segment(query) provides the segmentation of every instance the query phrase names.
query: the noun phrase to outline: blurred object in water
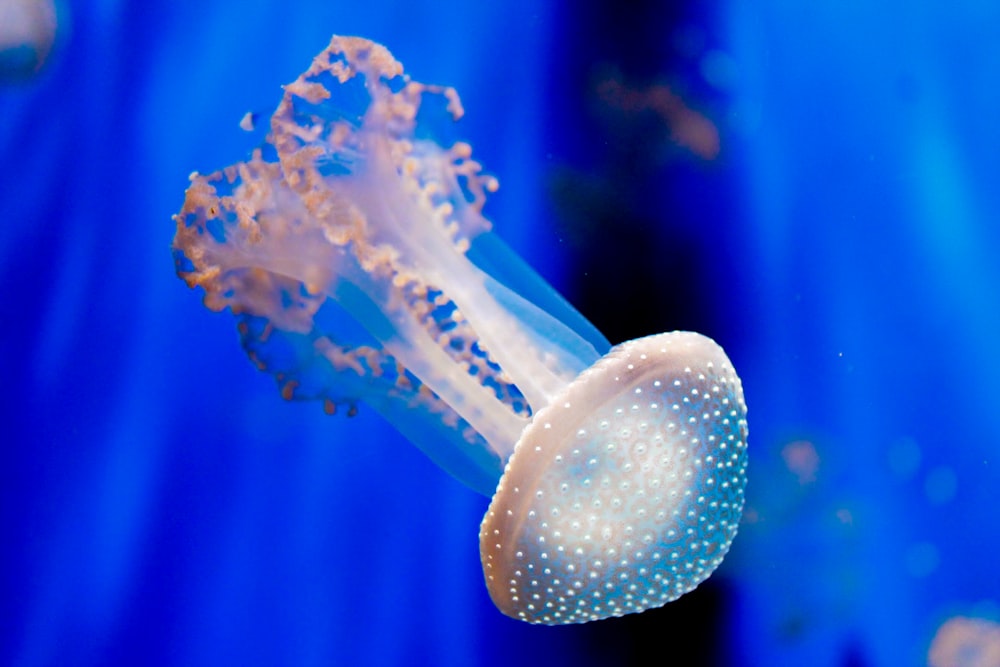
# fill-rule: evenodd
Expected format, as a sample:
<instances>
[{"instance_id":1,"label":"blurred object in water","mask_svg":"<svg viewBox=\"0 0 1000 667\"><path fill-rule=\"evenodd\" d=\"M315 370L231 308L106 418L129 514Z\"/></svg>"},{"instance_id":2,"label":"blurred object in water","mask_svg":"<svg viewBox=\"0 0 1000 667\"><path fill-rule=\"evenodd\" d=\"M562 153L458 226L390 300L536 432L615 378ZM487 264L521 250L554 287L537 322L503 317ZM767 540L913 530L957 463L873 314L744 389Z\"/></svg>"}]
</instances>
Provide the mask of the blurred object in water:
<instances>
[{"instance_id":1,"label":"blurred object in water","mask_svg":"<svg viewBox=\"0 0 1000 667\"><path fill-rule=\"evenodd\" d=\"M682 97L665 84L656 84L645 87L631 87L624 83L620 75L610 74L601 78L596 87L596 94L609 110L618 112L623 116L619 123L635 122L632 118L652 113L668 133L670 143L684 148L703 159L712 160L718 156L720 148L719 132L712 120L687 105Z\"/></svg>"},{"instance_id":2,"label":"blurred object in water","mask_svg":"<svg viewBox=\"0 0 1000 667\"><path fill-rule=\"evenodd\" d=\"M797 476L800 485L804 485L816 481L816 473L819 467L819 456L813 444L805 440L797 440L786 445L782 450L781 455L788 469Z\"/></svg>"},{"instance_id":3,"label":"blurred object in water","mask_svg":"<svg viewBox=\"0 0 1000 667\"><path fill-rule=\"evenodd\" d=\"M58 16L53 0L0 0L0 79L7 81L29 78L38 72L45 63L55 41L58 24Z\"/></svg>"},{"instance_id":4,"label":"blurred object in water","mask_svg":"<svg viewBox=\"0 0 1000 667\"><path fill-rule=\"evenodd\" d=\"M931 644L928 654L928 664L932 667L1000 667L1000 624L985 619L960 616L954 616L940 626Z\"/></svg>"}]
</instances>

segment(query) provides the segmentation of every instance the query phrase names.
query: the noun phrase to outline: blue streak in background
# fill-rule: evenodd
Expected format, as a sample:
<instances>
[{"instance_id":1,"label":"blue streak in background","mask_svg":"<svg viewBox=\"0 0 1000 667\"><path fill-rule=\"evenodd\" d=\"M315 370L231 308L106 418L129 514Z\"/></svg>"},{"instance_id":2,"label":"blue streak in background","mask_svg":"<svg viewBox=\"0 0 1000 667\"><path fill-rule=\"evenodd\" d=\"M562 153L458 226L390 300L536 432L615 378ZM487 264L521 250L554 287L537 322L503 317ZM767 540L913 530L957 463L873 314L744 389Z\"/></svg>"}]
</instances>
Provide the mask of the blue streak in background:
<instances>
[{"instance_id":1,"label":"blue streak in background","mask_svg":"<svg viewBox=\"0 0 1000 667\"><path fill-rule=\"evenodd\" d=\"M752 379L746 382L756 460L751 479L780 479L778 452L783 440L813 439L820 451L822 475L811 493L755 487L748 495L772 516L740 534L748 608L740 637L747 656L767 656L766 664L923 664L933 631L948 616L977 609L996 620L1000 578L986 553L996 549L1000 534L988 488L997 488L1000 439L993 423L997 393L992 381L1000 370L1000 278L995 257L1000 246L1000 199L995 186L1000 138L995 120L1000 104L994 83L1000 72L1000 54L990 36L1000 27L1000 12L990 3L965 2L946 7L928 3L734 5L728 29L741 71L739 98L749 207L745 236L753 287L747 293L754 348L751 375L774 377L755 392ZM890 472L891 454L909 439L917 443L924 462L908 479ZM959 484L955 497L939 503L924 491L937 466L954 472ZM838 509L848 521L823 527Z\"/></svg>"},{"instance_id":2,"label":"blue streak in background","mask_svg":"<svg viewBox=\"0 0 1000 667\"><path fill-rule=\"evenodd\" d=\"M610 40L593 46L576 37L598 3L282 3L152 2L74 4L48 64L33 81L5 82L0 90L0 530L0 663L20 665L421 664L626 664L644 635L684 663L685 643L707 632L728 665L923 665L934 630L951 615L1000 616L997 393L1000 329L1000 124L1000 12L995 3L718 3L698 19L713 41L683 66L724 62L729 83L705 112L719 128L723 150L715 164L679 162L636 176L646 187L623 192L648 232L656 277L685 233L704 250L695 278L635 287L700 305L696 316L650 307L672 327L703 328L723 343L743 377L750 413L751 464L747 519L723 568L694 595L716 601L729 627L665 626L654 614L578 628L534 628L505 618L492 607L482 581L475 536L487 501L450 479L367 409L353 420L326 417L316 405L280 402L272 381L245 362L231 318L210 313L175 277L168 245L190 170L211 171L246 155L253 139L236 128L245 111L269 116L281 93L336 31L381 40L418 80L456 86L468 112L456 132L503 185L485 208L503 238L554 284L571 294L602 266L574 264L578 286L567 285L558 207L552 204L552 173L567 164L590 177L620 135L595 133L591 108L559 96L603 66ZM593 249L630 247L616 222L570 230L593 246L580 253L619 273L638 273L641 254L608 257ZM651 313L622 312L629 295L617 293L583 313L597 322L635 322ZM687 27L674 16L657 34L648 69L678 72L662 51ZM814 481L800 484L786 447L807 442L819 458ZM696 101L705 80L687 77L675 88Z\"/></svg>"}]
</instances>

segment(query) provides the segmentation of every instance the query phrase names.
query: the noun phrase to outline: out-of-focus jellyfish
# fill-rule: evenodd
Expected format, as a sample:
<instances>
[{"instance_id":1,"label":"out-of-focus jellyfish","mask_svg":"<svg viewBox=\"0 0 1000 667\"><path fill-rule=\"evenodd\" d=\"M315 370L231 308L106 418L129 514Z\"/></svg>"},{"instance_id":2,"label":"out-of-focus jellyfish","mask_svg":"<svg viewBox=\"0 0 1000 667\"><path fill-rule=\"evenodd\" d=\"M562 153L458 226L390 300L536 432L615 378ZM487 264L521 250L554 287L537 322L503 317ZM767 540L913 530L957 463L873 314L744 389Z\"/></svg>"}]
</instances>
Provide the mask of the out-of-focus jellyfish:
<instances>
[{"instance_id":1,"label":"out-of-focus jellyfish","mask_svg":"<svg viewBox=\"0 0 1000 667\"><path fill-rule=\"evenodd\" d=\"M983 618L956 616L949 619L940 626L933 639L928 652L928 664L932 667L995 667L1000 664L1000 624Z\"/></svg>"},{"instance_id":2,"label":"out-of-focus jellyfish","mask_svg":"<svg viewBox=\"0 0 1000 667\"><path fill-rule=\"evenodd\" d=\"M736 533L744 501L747 426L742 384L717 343L694 332L673 332L642 338L614 347L495 235L481 212L487 193L497 189L496 179L483 175L465 142L443 147L430 138L435 112L463 113L455 90L413 82L384 47L362 39L335 37L301 77L285 88L265 143L249 160L208 175L194 174L177 222L174 250L177 272L189 285L204 288L206 307L235 313L244 348L259 368L275 375L285 399L316 398L331 412L363 402L377 409L436 463L475 490L493 498L480 530L481 559L490 596L505 614L531 622L556 624L588 621L656 607L694 588L719 565Z\"/></svg>"},{"instance_id":3,"label":"out-of-focus jellyfish","mask_svg":"<svg viewBox=\"0 0 1000 667\"><path fill-rule=\"evenodd\" d=\"M0 79L19 79L29 77L41 69L55 41L57 25L57 13L53 0L0 0Z\"/></svg>"},{"instance_id":4,"label":"out-of-focus jellyfish","mask_svg":"<svg viewBox=\"0 0 1000 667\"><path fill-rule=\"evenodd\" d=\"M719 130L712 121L687 105L686 101L667 86L660 83L643 88L631 88L621 80L621 75L611 71L597 85L597 95L608 109L616 110L628 116L635 116L648 112L655 114L669 131L669 137L671 142L688 150L704 160L712 160L719 156L720 149Z\"/></svg>"}]
</instances>

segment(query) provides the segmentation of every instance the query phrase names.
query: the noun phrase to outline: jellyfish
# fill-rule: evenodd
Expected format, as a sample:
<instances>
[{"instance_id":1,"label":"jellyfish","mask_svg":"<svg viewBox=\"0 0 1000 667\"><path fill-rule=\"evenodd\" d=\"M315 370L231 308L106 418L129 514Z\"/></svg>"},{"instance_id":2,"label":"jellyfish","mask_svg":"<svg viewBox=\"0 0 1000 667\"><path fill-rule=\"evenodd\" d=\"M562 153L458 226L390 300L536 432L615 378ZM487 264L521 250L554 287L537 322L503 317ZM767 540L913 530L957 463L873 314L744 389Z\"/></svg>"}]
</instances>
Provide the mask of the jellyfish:
<instances>
[{"instance_id":1,"label":"jellyfish","mask_svg":"<svg viewBox=\"0 0 1000 667\"><path fill-rule=\"evenodd\" d=\"M456 120L464 113L455 90L412 81L385 47L361 38L335 36L306 72L285 88L264 142L244 161L207 175L194 173L177 221L173 250L177 273L189 286L203 289L206 308L234 313L243 347L257 367L276 376L283 398L320 400L328 413L356 411L360 402L375 409L443 469L491 501L478 533L485 583L498 609L513 618L540 624L578 623L642 611L674 600L706 579L722 561L737 531L744 502L747 459L746 406L740 381L724 351L711 339L693 332L664 332L613 346L493 232L482 211L487 195L498 189L463 141L438 143L434 119Z\"/></svg>"},{"instance_id":2,"label":"jellyfish","mask_svg":"<svg viewBox=\"0 0 1000 667\"><path fill-rule=\"evenodd\" d=\"M929 667L988 667L1000 664L1000 624L987 618L960 616L954 616L945 621L938 629L929 647L927 660Z\"/></svg>"},{"instance_id":3,"label":"jellyfish","mask_svg":"<svg viewBox=\"0 0 1000 667\"><path fill-rule=\"evenodd\" d=\"M56 39L60 21L59 13L53 0L0 0L0 81L9 82L30 78L39 72L46 61Z\"/></svg>"}]
</instances>

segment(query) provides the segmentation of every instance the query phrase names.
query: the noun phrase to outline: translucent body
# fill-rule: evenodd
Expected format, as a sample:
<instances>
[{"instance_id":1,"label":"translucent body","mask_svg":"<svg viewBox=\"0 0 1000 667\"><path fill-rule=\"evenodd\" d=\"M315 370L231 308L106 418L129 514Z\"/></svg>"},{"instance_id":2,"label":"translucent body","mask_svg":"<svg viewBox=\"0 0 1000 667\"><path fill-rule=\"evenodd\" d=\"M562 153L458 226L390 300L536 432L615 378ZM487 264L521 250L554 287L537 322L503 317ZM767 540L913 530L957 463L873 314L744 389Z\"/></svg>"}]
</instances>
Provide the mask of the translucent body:
<instances>
[{"instance_id":1,"label":"translucent body","mask_svg":"<svg viewBox=\"0 0 1000 667\"><path fill-rule=\"evenodd\" d=\"M189 284L204 287L208 307L240 313L244 346L260 367L277 375L285 397L322 397L330 409L360 400L375 406L441 466L483 494L491 494L507 457L530 416L530 404L537 405L598 358L609 347L604 338L494 236L480 213L487 189L495 188L495 180L482 175L464 143L447 148L414 137L423 96L443 96L454 116L461 113L455 92L405 80L400 66L383 47L358 39L336 38L298 81L288 86L273 120L268 144L248 161L207 176L194 176L181 213L175 242L179 273ZM524 299L470 261L468 255L521 276L518 288L540 305ZM364 327L345 327L338 306ZM342 95L333 102L329 90L343 86Z\"/></svg>"},{"instance_id":2,"label":"translucent body","mask_svg":"<svg viewBox=\"0 0 1000 667\"><path fill-rule=\"evenodd\" d=\"M693 589L719 565L738 529L745 483L745 410L739 380L721 349L711 339L689 332L673 332L631 341L613 349L537 415L522 437L482 524L480 540L487 583L494 601L509 615L532 622L559 623L587 621L662 605Z\"/></svg>"},{"instance_id":3,"label":"translucent body","mask_svg":"<svg viewBox=\"0 0 1000 667\"><path fill-rule=\"evenodd\" d=\"M721 348L697 334L666 334L625 344L602 359L610 346L605 338L495 236L481 211L487 192L496 189L496 180L482 175L467 143L444 148L429 138L435 104L457 118L462 110L455 91L412 82L385 48L362 39L335 37L300 78L286 87L265 145L244 162L206 176L194 175L178 220L174 248L178 274L190 285L204 288L206 306L214 310L231 309L238 317L243 346L258 367L276 375L284 398L320 398L329 412L362 401L375 407L440 466L484 495L492 495L502 475L526 479L547 474L515 463L529 457L511 457L525 437L551 454L566 445L561 439L548 440L533 415L582 391L587 415L562 414L563 426L583 418L597 418L639 388L630 382L593 383L613 359L631 359L637 344L663 349L642 362L641 377L670 383L681 368L717 364L733 414L711 416L720 443L728 442L735 457L723 497L704 509L703 520L720 529L710 559L700 558L668 596L579 614L529 614L523 606L502 600L490 572L501 560L488 513L481 535L484 570L495 601L506 614L536 622L576 622L638 610L674 598L707 577L729 547L743 503L746 425L742 389ZM502 482L491 506L492 515L511 513ZM715 477L695 475L692 484L715 484ZM674 448L676 438L666 432L657 442ZM511 530L513 541L536 533Z\"/></svg>"}]
</instances>

